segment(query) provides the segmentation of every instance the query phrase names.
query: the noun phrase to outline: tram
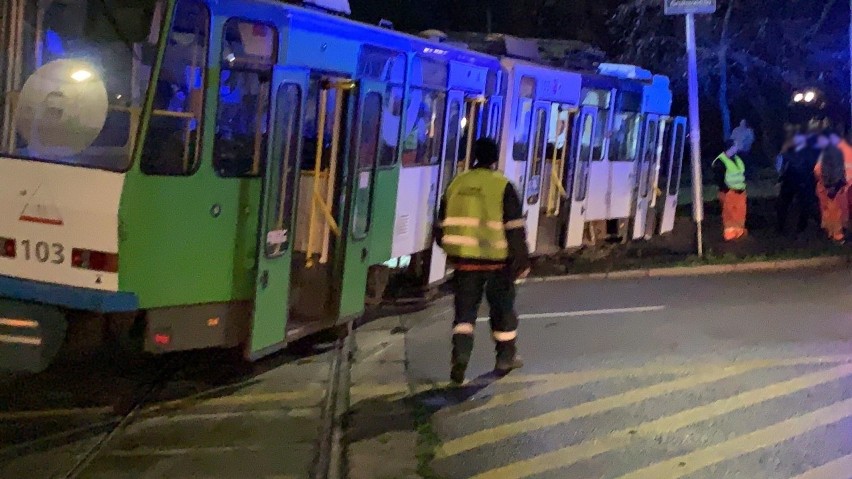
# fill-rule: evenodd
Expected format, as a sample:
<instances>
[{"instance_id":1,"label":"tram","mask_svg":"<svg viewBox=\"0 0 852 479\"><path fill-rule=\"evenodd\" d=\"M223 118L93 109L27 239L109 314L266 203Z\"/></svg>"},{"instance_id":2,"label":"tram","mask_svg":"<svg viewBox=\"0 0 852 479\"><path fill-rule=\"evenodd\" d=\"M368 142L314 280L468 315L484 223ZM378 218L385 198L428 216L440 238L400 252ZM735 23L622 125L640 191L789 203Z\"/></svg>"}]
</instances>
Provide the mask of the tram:
<instances>
[{"instance_id":1,"label":"tram","mask_svg":"<svg viewBox=\"0 0 852 479\"><path fill-rule=\"evenodd\" d=\"M63 349L119 344L157 354L203 348L235 348L253 360L283 348L288 341L349 322L363 313L368 282L388 264L406 257L428 285L447 278L446 258L430 238L439 200L453 176L468 168L474 139L485 135L502 140L504 170L522 190L533 244L544 250L571 246L583 241L588 204L596 192L594 158L602 98L585 86L587 75L485 53L344 19L348 2L314 1L326 10L345 3L337 13L269 0L6 0L0 7L0 186L0 368L35 372L48 366ZM657 175L666 150L659 145L646 176L656 182L679 173L680 156L669 155L668 175ZM653 112L643 99L642 119L661 114L668 125L668 104ZM658 205L651 199L637 209L637 217L653 217ZM660 207L661 225L674 213ZM650 91L654 82L643 81L637 89Z\"/></svg>"}]
</instances>

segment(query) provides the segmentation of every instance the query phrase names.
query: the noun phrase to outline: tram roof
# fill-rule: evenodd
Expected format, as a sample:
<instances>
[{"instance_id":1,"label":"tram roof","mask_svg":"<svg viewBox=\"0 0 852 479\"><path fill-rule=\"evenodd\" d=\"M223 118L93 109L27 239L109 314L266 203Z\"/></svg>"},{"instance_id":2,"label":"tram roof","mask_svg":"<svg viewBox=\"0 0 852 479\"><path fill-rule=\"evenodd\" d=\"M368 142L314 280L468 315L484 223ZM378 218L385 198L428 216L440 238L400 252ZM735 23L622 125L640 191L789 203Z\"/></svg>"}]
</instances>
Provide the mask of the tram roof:
<instances>
[{"instance_id":1,"label":"tram roof","mask_svg":"<svg viewBox=\"0 0 852 479\"><path fill-rule=\"evenodd\" d=\"M582 73L582 84L583 88L603 89L616 89L629 92L642 93L648 83L639 80L631 79L625 79L597 73Z\"/></svg>"},{"instance_id":2,"label":"tram roof","mask_svg":"<svg viewBox=\"0 0 852 479\"><path fill-rule=\"evenodd\" d=\"M397 50L403 53L412 53L448 61L456 61L490 68L499 69L500 64L498 57L444 43L435 42L406 33L392 30L375 25L367 24L321 11L286 3L278 0L207 0L214 11L240 16L250 11L255 18L274 19L287 14L290 24L297 28L313 27L324 34L337 35L352 40L359 40L366 44Z\"/></svg>"}]
</instances>

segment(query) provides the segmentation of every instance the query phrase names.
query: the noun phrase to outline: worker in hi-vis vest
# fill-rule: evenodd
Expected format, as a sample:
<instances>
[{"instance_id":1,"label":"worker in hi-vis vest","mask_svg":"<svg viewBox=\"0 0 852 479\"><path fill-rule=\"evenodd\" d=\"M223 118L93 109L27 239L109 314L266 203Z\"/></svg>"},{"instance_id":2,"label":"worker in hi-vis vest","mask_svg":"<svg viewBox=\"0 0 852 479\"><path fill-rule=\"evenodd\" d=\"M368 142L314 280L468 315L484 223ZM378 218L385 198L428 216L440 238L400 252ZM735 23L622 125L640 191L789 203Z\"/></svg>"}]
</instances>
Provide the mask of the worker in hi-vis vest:
<instances>
[{"instance_id":1,"label":"worker in hi-vis vest","mask_svg":"<svg viewBox=\"0 0 852 479\"><path fill-rule=\"evenodd\" d=\"M728 140L725 151L716 158L712 165L716 184L719 189L719 199L722 211L723 234L725 241L732 241L742 238L747 235L746 223L747 205L745 166L743 161L739 155L739 148L735 140Z\"/></svg>"},{"instance_id":2,"label":"worker in hi-vis vest","mask_svg":"<svg viewBox=\"0 0 852 479\"><path fill-rule=\"evenodd\" d=\"M436 242L447 254L455 270L453 281L455 313L452 341L452 358L451 381L462 385L474 345L474 331L479 307L484 292L490 306L490 324L496 346L496 373L505 374L524 365L517 354L516 344L518 320L514 307L515 293L514 280L528 276L530 270L523 212L518 193L506 177L496 169L499 157L499 146L492 139L478 139L474 145L474 161L472 169L457 176L448 187L441 204L438 223L435 229Z\"/></svg>"}]
</instances>

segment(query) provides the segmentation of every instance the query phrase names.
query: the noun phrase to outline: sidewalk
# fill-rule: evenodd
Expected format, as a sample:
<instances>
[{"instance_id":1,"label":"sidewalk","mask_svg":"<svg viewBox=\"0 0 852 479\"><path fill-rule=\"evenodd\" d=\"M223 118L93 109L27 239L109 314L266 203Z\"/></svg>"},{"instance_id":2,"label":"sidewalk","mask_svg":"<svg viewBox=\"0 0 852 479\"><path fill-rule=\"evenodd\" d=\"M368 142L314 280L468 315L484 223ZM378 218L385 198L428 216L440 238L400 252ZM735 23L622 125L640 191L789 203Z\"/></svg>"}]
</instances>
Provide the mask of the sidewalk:
<instances>
[{"instance_id":1,"label":"sidewalk","mask_svg":"<svg viewBox=\"0 0 852 479\"><path fill-rule=\"evenodd\" d=\"M419 459L421 453L428 453L432 449L422 447L422 432L416 418L417 401L413 396L425 387L409 382L406 338L410 330L424 324L432 324L443 321L449 325L451 318L450 302L446 298L435 302L425 309L415 313L395 315L375 321L358 329L356 335L357 348L352 369L352 389L349 428L347 432L349 479L417 479L430 476ZM435 361L449 361L446 357Z\"/></svg>"},{"instance_id":2,"label":"sidewalk","mask_svg":"<svg viewBox=\"0 0 852 479\"><path fill-rule=\"evenodd\" d=\"M649 241L634 241L627 244L607 244L555 256L539 258L533 270L534 276L562 276L568 274L597 274L631 270L645 270L658 268L689 267L713 265L729 265L748 262L776 262L782 260L845 256L852 255L852 246L841 247L835 245L827 239L816 223L812 221L807 231L798 236L791 232L780 236L776 230L775 199L762 197L749 200L748 226L750 235L742 241L727 243L722 240L721 213L717 202L708 202L705 206L705 220L703 225L705 258L698 258L696 254L695 228L689 207L680 207L673 234L655 237ZM790 214L788 231L794 230L795 210Z\"/></svg>"}]
</instances>

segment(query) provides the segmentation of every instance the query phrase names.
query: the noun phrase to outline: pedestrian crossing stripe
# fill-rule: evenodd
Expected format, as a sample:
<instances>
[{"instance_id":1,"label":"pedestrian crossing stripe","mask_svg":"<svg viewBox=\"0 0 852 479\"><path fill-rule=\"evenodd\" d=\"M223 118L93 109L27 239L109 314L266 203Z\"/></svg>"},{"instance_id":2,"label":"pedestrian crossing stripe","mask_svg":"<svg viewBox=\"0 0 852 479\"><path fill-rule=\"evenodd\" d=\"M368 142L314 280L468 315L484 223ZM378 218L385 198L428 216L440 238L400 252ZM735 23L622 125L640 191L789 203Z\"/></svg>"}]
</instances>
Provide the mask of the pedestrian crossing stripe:
<instances>
[{"instance_id":1,"label":"pedestrian crossing stripe","mask_svg":"<svg viewBox=\"0 0 852 479\"><path fill-rule=\"evenodd\" d=\"M637 426L612 433L602 438L597 438L521 461L476 475L473 479L506 479L521 478L567 467L602 454L628 446L635 438L646 437L655 437L672 433L690 426L768 401L802 391L846 377L852 376L852 364L847 363L830 369L808 374L789 380L739 394L641 424ZM654 468L654 475L626 476L621 479L656 479L681 477L660 472ZM686 460L677 460L677 471L682 470L680 463Z\"/></svg>"},{"instance_id":2,"label":"pedestrian crossing stripe","mask_svg":"<svg viewBox=\"0 0 852 479\"><path fill-rule=\"evenodd\" d=\"M656 376L680 376L697 371L693 368L681 367L661 367L652 372L649 368L611 369L604 370L582 371L551 380L544 378L536 381L524 376L517 376L516 379L526 379L523 389L508 393L498 395L490 399L485 403L472 408L462 404L442 410L440 415L460 415L483 412L489 409L511 405L561 390L601 381L612 379L648 376L652 374Z\"/></svg>"},{"instance_id":3,"label":"pedestrian crossing stripe","mask_svg":"<svg viewBox=\"0 0 852 479\"><path fill-rule=\"evenodd\" d=\"M732 439L700 450L661 462L623 476L618 479L655 479L664 478L678 479L713 465L771 446L781 443L821 427L836 423L852 415L852 399L848 399L817 410Z\"/></svg>"},{"instance_id":4,"label":"pedestrian crossing stripe","mask_svg":"<svg viewBox=\"0 0 852 479\"><path fill-rule=\"evenodd\" d=\"M688 390L754 371L771 367L813 364L821 364L833 361L829 358L804 358L789 360L755 360L731 365L668 381L583 403L567 408L550 412L533 417L477 431L468 435L447 441L436 451L436 458L443 458L463 453L470 450L533 431L596 415L674 393ZM834 357L834 361L850 361L850 356Z\"/></svg>"}]
</instances>

